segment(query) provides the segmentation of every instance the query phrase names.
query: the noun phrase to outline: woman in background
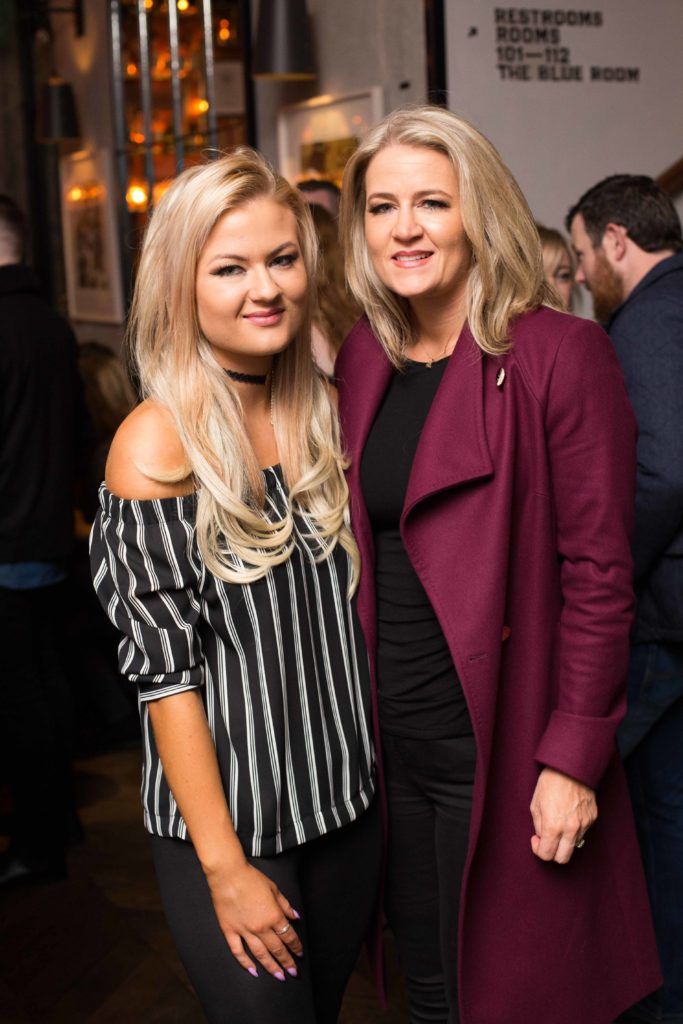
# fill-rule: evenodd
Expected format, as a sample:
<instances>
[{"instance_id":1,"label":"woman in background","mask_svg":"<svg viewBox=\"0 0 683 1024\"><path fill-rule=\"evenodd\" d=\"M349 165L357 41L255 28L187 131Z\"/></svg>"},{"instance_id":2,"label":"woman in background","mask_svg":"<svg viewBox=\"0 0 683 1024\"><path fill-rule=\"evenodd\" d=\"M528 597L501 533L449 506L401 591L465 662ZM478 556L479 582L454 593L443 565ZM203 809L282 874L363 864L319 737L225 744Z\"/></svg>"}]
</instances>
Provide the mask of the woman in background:
<instances>
[{"instance_id":1,"label":"woman in background","mask_svg":"<svg viewBox=\"0 0 683 1024\"><path fill-rule=\"evenodd\" d=\"M92 569L98 597L123 635L119 666L139 690L145 758L142 797L164 908L181 957L211 1024L333 1024L372 913L379 869L379 823L374 802L374 757L368 722L369 692L367 656L351 599L359 573L357 546L348 526L347 493L335 409L311 358L310 327L317 250L314 230L304 199L252 150L240 149L212 163L187 170L175 180L154 211L143 246L128 334L144 399L120 427L112 445L92 540Z\"/></svg>"},{"instance_id":2,"label":"woman in background","mask_svg":"<svg viewBox=\"0 0 683 1024\"><path fill-rule=\"evenodd\" d=\"M117 657L118 633L103 615L92 586L88 548L91 527L99 505L98 491L104 476L109 449L117 429L136 404L136 398L119 355L99 342L89 341L78 345L78 363L92 436L86 456L81 462L76 491L75 528L76 543L72 562L67 637L74 654L71 660L71 679L76 691L77 750L84 755L139 741L140 730L136 694L118 672Z\"/></svg>"},{"instance_id":3,"label":"woman in background","mask_svg":"<svg viewBox=\"0 0 683 1024\"><path fill-rule=\"evenodd\" d=\"M558 230L546 227L537 223L536 227L541 240L544 275L546 281L560 299L561 308L567 312L571 312L573 305L575 263L571 249L564 237Z\"/></svg>"},{"instance_id":4,"label":"woman in background","mask_svg":"<svg viewBox=\"0 0 683 1024\"><path fill-rule=\"evenodd\" d=\"M83 386L85 403L95 435L93 449L79 485L79 505L87 523L91 523L99 505L98 496L99 486L104 477L106 462L111 442L120 425L136 404L136 397L119 356L108 347L96 341L87 341L78 347L78 363Z\"/></svg>"},{"instance_id":5,"label":"woman in background","mask_svg":"<svg viewBox=\"0 0 683 1024\"><path fill-rule=\"evenodd\" d=\"M328 377L333 377L336 357L344 339L361 315L361 311L346 287L343 251L339 239L338 223L328 210L317 204L309 204L320 246L322 264L317 286L317 304L313 319L312 342L314 359L320 370Z\"/></svg>"},{"instance_id":6,"label":"woman in background","mask_svg":"<svg viewBox=\"0 0 683 1024\"><path fill-rule=\"evenodd\" d=\"M523 195L492 145L468 123L445 109L427 107L394 112L366 135L345 170L341 219L351 289L367 315L347 338L337 361L341 419L349 455L352 521L363 561L358 608L373 663L378 752L382 752L388 815L387 914L398 944L409 996L411 1024L610 1024L620 1011L660 984L656 949L623 770L615 746L615 731L623 714L633 600L629 535L633 516L635 425L611 342L597 325L559 312L544 277L538 235Z\"/></svg>"}]
</instances>

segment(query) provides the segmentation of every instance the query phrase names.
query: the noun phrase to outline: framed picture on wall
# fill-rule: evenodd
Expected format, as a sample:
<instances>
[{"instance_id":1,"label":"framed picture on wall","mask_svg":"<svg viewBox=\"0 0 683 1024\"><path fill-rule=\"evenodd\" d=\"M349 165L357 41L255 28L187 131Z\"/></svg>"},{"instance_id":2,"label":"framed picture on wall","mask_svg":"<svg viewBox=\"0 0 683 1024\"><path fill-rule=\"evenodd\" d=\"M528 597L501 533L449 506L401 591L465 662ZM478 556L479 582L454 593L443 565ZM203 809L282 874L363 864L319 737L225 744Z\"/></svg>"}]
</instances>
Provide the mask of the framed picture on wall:
<instances>
[{"instance_id":1,"label":"framed picture on wall","mask_svg":"<svg viewBox=\"0 0 683 1024\"><path fill-rule=\"evenodd\" d=\"M293 183L309 178L322 178L340 185L345 164L358 146L359 141L369 128L380 120L384 113L383 91L381 87L376 86L360 91L335 95L324 95L282 108L278 117L278 147L280 172Z\"/></svg>"},{"instance_id":2,"label":"framed picture on wall","mask_svg":"<svg viewBox=\"0 0 683 1024\"><path fill-rule=\"evenodd\" d=\"M60 161L60 183L65 267L69 316L75 320L112 323L123 323L124 310L120 265L118 256L111 156L108 150L96 150L65 155Z\"/></svg>"}]
</instances>

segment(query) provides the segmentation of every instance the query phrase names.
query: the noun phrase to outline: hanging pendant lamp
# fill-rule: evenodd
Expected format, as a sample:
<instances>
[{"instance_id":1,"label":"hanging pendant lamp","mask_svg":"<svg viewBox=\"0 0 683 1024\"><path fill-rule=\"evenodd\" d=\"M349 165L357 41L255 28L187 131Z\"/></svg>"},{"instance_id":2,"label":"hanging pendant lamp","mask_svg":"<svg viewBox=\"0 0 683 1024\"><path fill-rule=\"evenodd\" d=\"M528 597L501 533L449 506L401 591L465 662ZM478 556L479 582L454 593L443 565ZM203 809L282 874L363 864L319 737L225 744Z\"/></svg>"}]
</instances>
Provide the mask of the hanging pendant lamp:
<instances>
[{"instance_id":1,"label":"hanging pendant lamp","mask_svg":"<svg viewBox=\"0 0 683 1024\"><path fill-rule=\"evenodd\" d=\"M279 80L310 80L316 78L316 73L310 22L305 0L260 0L257 31L252 64L252 77Z\"/></svg>"}]
</instances>

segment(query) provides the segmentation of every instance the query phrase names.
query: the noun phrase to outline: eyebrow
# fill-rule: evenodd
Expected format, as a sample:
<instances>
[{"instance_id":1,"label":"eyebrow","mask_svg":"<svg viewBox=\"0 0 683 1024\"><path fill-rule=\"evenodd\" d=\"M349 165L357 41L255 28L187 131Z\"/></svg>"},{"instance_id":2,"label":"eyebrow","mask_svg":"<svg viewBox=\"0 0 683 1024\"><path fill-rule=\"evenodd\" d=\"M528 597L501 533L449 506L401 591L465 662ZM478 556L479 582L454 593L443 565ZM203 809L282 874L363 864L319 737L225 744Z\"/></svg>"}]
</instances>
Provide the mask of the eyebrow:
<instances>
[{"instance_id":1,"label":"eyebrow","mask_svg":"<svg viewBox=\"0 0 683 1024\"><path fill-rule=\"evenodd\" d=\"M211 258L209 262L212 263L218 260L230 260L247 263L250 260L246 256L235 254L217 254ZM277 255L285 249L289 247L297 248L297 243L293 241L287 241L282 244L267 254L267 258L269 259Z\"/></svg>"},{"instance_id":2,"label":"eyebrow","mask_svg":"<svg viewBox=\"0 0 683 1024\"><path fill-rule=\"evenodd\" d=\"M437 188L427 189L413 193L412 198L415 199L423 198L430 195L443 195L449 199L453 198L451 194L444 190ZM367 200L369 202L375 199L383 198L390 199L396 199L395 195L391 193L381 192L377 192L370 195Z\"/></svg>"}]
</instances>

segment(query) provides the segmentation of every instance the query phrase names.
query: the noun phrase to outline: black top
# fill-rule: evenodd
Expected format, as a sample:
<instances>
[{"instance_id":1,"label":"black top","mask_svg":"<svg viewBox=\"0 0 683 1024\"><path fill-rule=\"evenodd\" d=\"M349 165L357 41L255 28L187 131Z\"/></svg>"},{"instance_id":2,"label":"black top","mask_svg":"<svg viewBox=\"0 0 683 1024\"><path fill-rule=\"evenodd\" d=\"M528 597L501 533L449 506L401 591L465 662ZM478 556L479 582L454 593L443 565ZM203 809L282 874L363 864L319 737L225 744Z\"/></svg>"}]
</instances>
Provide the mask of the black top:
<instances>
[{"instance_id":1,"label":"black top","mask_svg":"<svg viewBox=\"0 0 683 1024\"><path fill-rule=\"evenodd\" d=\"M411 737L441 738L471 734L472 728L466 703L445 637L428 597L411 563L402 541L399 526L411 469L420 434L448 361L444 359L433 364L431 369L425 364L408 361L405 371L394 373L365 445L361 466L361 484L374 535L378 634L377 673L381 729L386 733Z\"/></svg>"},{"instance_id":2,"label":"black top","mask_svg":"<svg viewBox=\"0 0 683 1024\"><path fill-rule=\"evenodd\" d=\"M355 610L347 595L350 558L338 544L325 559L314 523L301 511L294 508L295 548L289 559L252 584L227 583L217 578L205 567L195 533L196 496L148 500L123 500L101 486L101 509L92 528L91 547L92 574L100 601L123 636L119 649L120 669L139 689L144 755L142 791L145 825L152 834L188 839L187 830L163 773L148 712L148 702L197 688L201 690L232 822L247 854L269 857L354 821L369 805L374 791L374 756L371 736L368 659ZM265 470L266 496L264 519L281 520L289 502L280 468Z\"/></svg>"},{"instance_id":3,"label":"black top","mask_svg":"<svg viewBox=\"0 0 683 1024\"><path fill-rule=\"evenodd\" d=\"M84 410L75 339L69 325L42 300L37 280L27 266L15 264L0 267L0 495L0 563L39 561L61 561L67 558L72 545L73 529L74 484L77 454L84 447L87 419Z\"/></svg>"}]
</instances>

